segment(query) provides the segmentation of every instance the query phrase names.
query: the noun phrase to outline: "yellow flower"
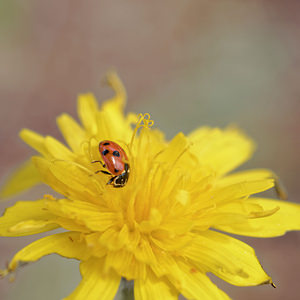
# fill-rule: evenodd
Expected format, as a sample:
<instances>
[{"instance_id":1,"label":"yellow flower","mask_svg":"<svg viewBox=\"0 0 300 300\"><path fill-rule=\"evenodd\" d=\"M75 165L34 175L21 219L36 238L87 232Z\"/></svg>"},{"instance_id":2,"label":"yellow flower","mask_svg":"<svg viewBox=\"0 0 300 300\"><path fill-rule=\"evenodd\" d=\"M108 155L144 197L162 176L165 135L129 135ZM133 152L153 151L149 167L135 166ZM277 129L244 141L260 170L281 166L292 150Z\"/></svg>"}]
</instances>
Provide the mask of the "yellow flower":
<instances>
[{"instance_id":1,"label":"yellow flower","mask_svg":"<svg viewBox=\"0 0 300 300\"><path fill-rule=\"evenodd\" d=\"M134 281L134 295L136 300L161 299L176 299L180 293L188 299L230 299L227 295L211 282L206 274L210 272L233 285L242 286L252 286L269 283L273 284L271 279L262 268L252 248L244 243L219 231L254 237L270 237L279 236L290 230L300 230L300 208L298 204L251 196L276 186L276 177L271 171L263 169L229 173L249 158L253 151L253 142L240 131L232 127L224 130L206 127L198 129L187 136L179 132L171 141L166 141L161 131L150 128L153 124L149 114L140 115L130 114L124 117L125 91L117 76L113 72L106 78L117 94L99 108L92 94L79 95L78 110L81 125L65 113L56 120L69 147L49 136L44 137L27 129L21 131L21 138L40 153L32 158L33 163L26 163L4 189L2 194L8 196L42 181L62 195L60 199L47 195L36 201L19 201L0 218L0 236L24 236L62 228L66 230L37 240L20 251L13 257L7 269L2 271L2 277L9 274L25 263L36 261L46 255L53 253L69 258L80 260L81 283L66 299L90 300L97 299L113 299L118 289L121 278ZM103 169L100 163L91 163L102 159L98 147L101 140L110 140L119 144L127 154L130 174L127 184L119 189L107 184L111 176L97 171Z\"/></svg>"}]
</instances>

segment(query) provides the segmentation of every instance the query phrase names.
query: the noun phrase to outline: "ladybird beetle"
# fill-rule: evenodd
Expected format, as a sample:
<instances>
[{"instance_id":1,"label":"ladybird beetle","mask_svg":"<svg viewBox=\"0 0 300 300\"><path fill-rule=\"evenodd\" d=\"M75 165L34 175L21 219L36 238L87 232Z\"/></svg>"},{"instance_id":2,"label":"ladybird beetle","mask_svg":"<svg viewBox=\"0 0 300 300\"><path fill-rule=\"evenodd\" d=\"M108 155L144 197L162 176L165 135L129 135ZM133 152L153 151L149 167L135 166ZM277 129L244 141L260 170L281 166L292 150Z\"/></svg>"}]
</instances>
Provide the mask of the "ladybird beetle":
<instances>
[{"instance_id":1,"label":"ladybird beetle","mask_svg":"<svg viewBox=\"0 0 300 300\"><path fill-rule=\"evenodd\" d=\"M101 170L96 172L97 173L101 172L108 175L111 175L111 177L107 184L111 184L115 187L123 187L127 183L129 176L130 168L128 162L128 158L123 148L116 143L108 140L104 140L99 143L99 151L104 162L98 161L92 161L95 162L100 162L104 168L106 168L108 171Z\"/></svg>"}]
</instances>

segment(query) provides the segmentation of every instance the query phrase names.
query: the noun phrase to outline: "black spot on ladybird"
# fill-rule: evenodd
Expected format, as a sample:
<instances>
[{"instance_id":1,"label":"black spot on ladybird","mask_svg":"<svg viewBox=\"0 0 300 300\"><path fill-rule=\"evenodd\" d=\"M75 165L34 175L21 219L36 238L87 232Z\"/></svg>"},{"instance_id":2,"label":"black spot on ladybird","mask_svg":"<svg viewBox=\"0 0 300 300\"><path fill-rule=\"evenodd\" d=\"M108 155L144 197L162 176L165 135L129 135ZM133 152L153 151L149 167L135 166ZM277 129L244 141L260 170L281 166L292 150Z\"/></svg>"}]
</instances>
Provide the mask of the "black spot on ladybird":
<instances>
[{"instance_id":1,"label":"black spot on ladybird","mask_svg":"<svg viewBox=\"0 0 300 300\"><path fill-rule=\"evenodd\" d=\"M104 156L108 154L109 152L109 150L105 149L102 153Z\"/></svg>"},{"instance_id":2,"label":"black spot on ladybird","mask_svg":"<svg viewBox=\"0 0 300 300\"><path fill-rule=\"evenodd\" d=\"M114 172L117 173L119 172L119 169L114 169Z\"/></svg>"},{"instance_id":3,"label":"black spot on ladybird","mask_svg":"<svg viewBox=\"0 0 300 300\"><path fill-rule=\"evenodd\" d=\"M105 145L106 146L110 144L111 143L107 142L102 145Z\"/></svg>"},{"instance_id":4,"label":"black spot on ladybird","mask_svg":"<svg viewBox=\"0 0 300 300\"><path fill-rule=\"evenodd\" d=\"M120 153L119 152L115 150L114 152L113 150L113 156L119 157L120 155Z\"/></svg>"}]
</instances>

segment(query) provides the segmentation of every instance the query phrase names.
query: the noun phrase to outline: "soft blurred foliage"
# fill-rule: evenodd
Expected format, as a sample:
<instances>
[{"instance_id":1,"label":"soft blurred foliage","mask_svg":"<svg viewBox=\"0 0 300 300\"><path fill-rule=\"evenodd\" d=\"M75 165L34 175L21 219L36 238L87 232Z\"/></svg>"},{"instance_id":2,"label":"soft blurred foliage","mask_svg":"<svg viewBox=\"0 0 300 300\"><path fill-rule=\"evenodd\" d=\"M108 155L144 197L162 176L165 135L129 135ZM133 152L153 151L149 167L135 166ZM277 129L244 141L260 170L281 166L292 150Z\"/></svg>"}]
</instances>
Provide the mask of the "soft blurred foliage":
<instances>
[{"instance_id":1,"label":"soft blurred foliage","mask_svg":"<svg viewBox=\"0 0 300 300\"><path fill-rule=\"evenodd\" d=\"M201 0L123 1L70 0L66 1L0 0L0 99L1 103L0 116L0 174L2 183L13 168L34 153L18 139L18 131L24 127L61 138L55 124L55 117L64 111L76 116L76 94L92 90L100 100L111 95L111 91L100 83L107 69L115 68L125 83L129 97L127 111L149 112L156 123L170 138L179 131L186 133L201 125L222 126L237 124L256 140L258 149L253 159L243 168L262 167L271 168L279 175L288 191L290 201L299 202L300 141L299 137L300 89L299 79L300 59L300 2L296 0L279 1L255 0L205 1ZM267 286L244 288L233 287L213 278L233 299L299 299L298 282L300 274L300 234L289 233L284 237L273 239L242 239L253 246L264 267L271 275L278 288ZM54 255L46 258L17 272L16 282L0 281L0 299L7 300L42 299L46 300L61 299L72 290L80 279L77 263L59 258ZM2 268L16 251L37 237L22 238L1 238L0 243L0 263ZM35 199L45 193L45 189L36 189L1 205L1 211L16 200Z\"/></svg>"}]
</instances>

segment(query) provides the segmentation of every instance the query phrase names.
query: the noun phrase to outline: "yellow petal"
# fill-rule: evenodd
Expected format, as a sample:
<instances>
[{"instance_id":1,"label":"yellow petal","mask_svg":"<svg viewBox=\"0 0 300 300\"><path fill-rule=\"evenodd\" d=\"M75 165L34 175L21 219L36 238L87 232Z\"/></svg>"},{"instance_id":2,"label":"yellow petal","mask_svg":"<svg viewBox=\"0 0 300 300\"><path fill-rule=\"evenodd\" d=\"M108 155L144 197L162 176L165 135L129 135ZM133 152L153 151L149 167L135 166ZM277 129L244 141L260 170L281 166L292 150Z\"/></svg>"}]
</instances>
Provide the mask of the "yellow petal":
<instances>
[{"instance_id":1,"label":"yellow petal","mask_svg":"<svg viewBox=\"0 0 300 300\"><path fill-rule=\"evenodd\" d=\"M280 199L286 200L287 198L287 194L279 179L275 173L270 170L266 169L255 169L251 170L247 170L234 173L219 179L216 186L220 187L234 184L245 181L250 181L268 179L273 179L275 184L275 189Z\"/></svg>"},{"instance_id":2,"label":"yellow petal","mask_svg":"<svg viewBox=\"0 0 300 300\"><path fill-rule=\"evenodd\" d=\"M146 272L145 264L140 262L135 259L134 254L124 249L120 249L122 250L114 251L110 251L108 252L106 257L105 258L105 267L104 267L107 272L111 269L114 269L118 274L124 276L127 280L131 280L137 278L145 278L146 274L145 272Z\"/></svg>"},{"instance_id":3,"label":"yellow petal","mask_svg":"<svg viewBox=\"0 0 300 300\"><path fill-rule=\"evenodd\" d=\"M246 199L241 198L233 201L227 202L221 205L210 215L203 216L199 221L199 225L200 225L206 222L212 227L227 225L247 223L248 219L262 218L273 215L275 213L280 209L279 206L274 206L266 211L259 203L253 203L251 200L249 201Z\"/></svg>"},{"instance_id":4,"label":"yellow petal","mask_svg":"<svg viewBox=\"0 0 300 300\"><path fill-rule=\"evenodd\" d=\"M42 182L49 185L50 186L56 191L61 194L68 192L68 186L59 180L50 172L50 168L53 163L48 160L38 156L34 157L32 157L32 160L37 169L38 170L41 177Z\"/></svg>"},{"instance_id":5,"label":"yellow petal","mask_svg":"<svg viewBox=\"0 0 300 300\"><path fill-rule=\"evenodd\" d=\"M83 236L85 240L87 245L91 251L92 252L92 256L95 256L100 258L106 255L108 250L99 243L99 238L101 234L102 233L94 232L96 233L92 233L84 235Z\"/></svg>"},{"instance_id":6,"label":"yellow petal","mask_svg":"<svg viewBox=\"0 0 300 300\"><path fill-rule=\"evenodd\" d=\"M97 123L97 119L98 105L95 98L93 94L89 93L87 94L83 94L79 95L78 100L78 112L81 122L88 133L89 135L93 136L97 134L98 132Z\"/></svg>"},{"instance_id":7,"label":"yellow petal","mask_svg":"<svg viewBox=\"0 0 300 300\"><path fill-rule=\"evenodd\" d=\"M55 219L55 223L59 225L60 227L65 229L69 231L73 231L85 233L89 233L92 231L89 229L84 225L79 224L76 220L60 217L58 217Z\"/></svg>"},{"instance_id":8,"label":"yellow petal","mask_svg":"<svg viewBox=\"0 0 300 300\"><path fill-rule=\"evenodd\" d=\"M47 136L44 140L44 144L46 148L48 153L52 156L51 157L63 160L68 160L72 161L75 160L76 156L65 146L57 140L50 136Z\"/></svg>"},{"instance_id":9,"label":"yellow petal","mask_svg":"<svg viewBox=\"0 0 300 300\"><path fill-rule=\"evenodd\" d=\"M216 128L203 127L192 132L189 136L192 144L190 149L197 157L200 164L204 164L210 166L220 175L226 174L244 162L249 159L254 149L254 146L252 141L238 129L230 128L223 130Z\"/></svg>"},{"instance_id":10,"label":"yellow petal","mask_svg":"<svg viewBox=\"0 0 300 300\"><path fill-rule=\"evenodd\" d=\"M217 185L218 187L231 185L234 184L241 182L257 180L270 179L274 179L275 174L271 171L266 169L253 169L251 170L247 170L233 173L222 178L221 178L217 181Z\"/></svg>"},{"instance_id":11,"label":"yellow petal","mask_svg":"<svg viewBox=\"0 0 300 300\"><path fill-rule=\"evenodd\" d=\"M251 180L237 183L227 186L219 188L216 188L212 194L212 198L215 203L224 203L228 201L250 196L250 195L262 192L271 188L274 186L274 179L263 179L261 180Z\"/></svg>"},{"instance_id":12,"label":"yellow petal","mask_svg":"<svg viewBox=\"0 0 300 300\"><path fill-rule=\"evenodd\" d=\"M83 142L86 138L86 134L83 129L79 125L72 117L66 114L63 114L57 118L57 122L58 126L61 131L64 138L70 147L74 152L79 154L82 153L82 144Z\"/></svg>"},{"instance_id":13,"label":"yellow petal","mask_svg":"<svg viewBox=\"0 0 300 300\"><path fill-rule=\"evenodd\" d=\"M164 251L160 251L157 256L158 263L150 265L152 271L154 272L155 276L159 277L160 278L164 276L170 276L174 275L176 278L176 274L180 274L178 275L181 276L181 271L178 267L178 266L176 262L176 257L171 254L170 252ZM180 285L179 282L178 280L178 284Z\"/></svg>"},{"instance_id":14,"label":"yellow petal","mask_svg":"<svg viewBox=\"0 0 300 300\"><path fill-rule=\"evenodd\" d=\"M50 136L44 137L32 131L27 129L23 129L20 133L21 138L28 144L33 148L43 155L44 157L48 159L53 158L58 158L64 160L74 160L76 156L66 147L61 143L52 137Z\"/></svg>"},{"instance_id":15,"label":"yellow petal","mask_svg":"<svg viewBox=\"0 0 300 300\"><path fill-rule=\"evenodd\" d=\"M102 233L100 239L99 237L99 241L102 245L102 246L107 248L111 251L116 251L122 249L125 245L126 240L124 237L124 231L122 228L121 232L119 229L111 228L110 228L106 230L106 231ZM122 227L125 228L126 228L126 226Z\"/></svg>"},{"instance_id":16,"label":"yellow petal","mask_svg":"<svg viewBox=\"0 0 300 300\"><path fill-rule=\"evenodd\" d=\"M189 146L189 142L187 138L185 137L183 133L180 132L171 140L169 144L164 150L159 153L155 159L158 163L167 163L171 165L173 165L178 162L178 160L182 158L183 154L186 154Z\"/></svg>"},{"instance_id":17,"label":"yellow petal","mask_svg":"<svg viewBox=\"0 0 300 300\"><path fill-rule=\"evenodd\" d=\"M50 230L55 229L60 226L53 224L54 221L52 220L47 221L43 220L27 220L18 223L10 227L9 230L10 233L15 236L16 234L20 235L20 234L24 235L29 233L30 235L34 231L46 231Z\"/></svg>"},{"instance_id":18,"label":"yellow petal","mask_svg":"<svg viewBox=\"0 0 300 300\"><path fill-rule=\"evenodd\" d=\"M227 295L215 286L206 275L203 270L196 269L194 265L190 264L187 260L183 260L178 256L176 257L172 256L166 252L161 252L158 257L158 265L151 265L151 268L156 276L160 277L165 276L176 289L181 294L188 299L205 300L217 299L218 300L226 300L230 299Z\"/></svg>"},{"instance_id":19,"label":"yellow petal","mask_svg":"<svg viewBox=\"0 0 300 300\"><path fill-rule=\"evenodd\" d=\"M150 242L144 238L142 238L139 243L137 247L134 252L136 259L147 264L155 264L157 263L155 254L154 254L152 246Z\"/></svg>"},{"instance_id":20,"label":"yellow petal","mask_svg":"<svg viewBox=\"0 0 300 300\"><path fill-rule=\"evenodd\" d=\"M141 235L139 230L129 230L127 225L125 224L120 232L119 237L119 239L121 239L126 248L129 252L134 252L141 238Z\"/></svg>"},{"instance_id":21,"label":"yellow petal","mask_svg":"<svg viewBox=\"0 0 300 300\"><path fill-rule=\"evenodd\" d=\"M138 279L134 280L134 300L151 300L155 299L174 300L178 299L178 293L170 283L166 280L162 278L156 278L154 274L149 270L147 274L146 280Z\"/></svg>"},{"instance_id":22,"label":"yellow petal","mask_svg":"<svg viewBox=\"0 0 300 300\"><path fill-rule=\"evenodd\" d=\"M142 221L140 224L140 228L141 232L150 232L155 229L156 229L157 227L158 229L162 219L161 213L156 209L154 208L150 210L149 219L147 220Z\"/></svg>"},{"instance_id":23,"label":"yellow petal","mask_svg":"<svg viewBox=\"0 0 300 300\"><path fill-rule=\"evenodd\" d=\"M103 260L95 258L90 258L88 261L82 262L80 267L82 275L82 280L72 294L65 298L65 300L82 300L86 299L91 300L97 300L102 299L109 300L113 300L118 289L121 277L116 274L113 270L106 274L103 273Z\"/></svg>"},{"instance_id":24,"label":"yellow petal","mask_svg":"<svg viewBox=\"0 0 300 300\"><path fill-rule=\"evenodd\" d=\"M40 153L46 156L48 155L47 150L44 145L44 138L43 136L28 129L24 129L20 131L20 136L23 140L25 142L30 146Z\"/></svg>"},{"instance_id":25,"label":"yellow petal","mask_svg":"<svg viewBox=\"0 0 300 300\"><path fill-rule=\"evenodd\" d=\"M34 234L43 232L48 231L54 229L58 227L54 222L54 216L45 209L44 200L28 201L22 201L18 202L13 206L7 209L4 214L0 219L0 236L22 236Z\"/></svg>"},{"instance_id":26,"label":"yellow petal","mask_svg":"<svg viewBox=\"0 0 300 300\"><path fill-rule=\"evenodd\" d=\"M182 295L188 299L203 300L209 300L213 299L218 300L226 300L231 299L214 284L210 280L207 275L196 269L191 265L183 261L177 260L177 266L173 265L168 266L170 274L166 276Z\"/></svg>"},{"instance_id":27,"label":"yellow petal","mask_svg":"<svg viewBox=\"0 0 300 300\"><path fill-rule=\"evenodd\" d=\"M170 227L169 232L161 230L157 230L157 231L152 233L151 237L151 241L158 247L164 251L179 251L191 242L192 238L191 239L191 235L184 233L186 234L178 234L175 239L174 237L174 233Z\"/></svg>"},{"instance_id":28,"label":"yellow petal","mask_svg":"<svg viewBox=\"0 0 300 300\"><path fill-rule=\"evenodd\" d=\"M296 230L300 230L300 205L295 203L281 201L277 200L260 198L251 198L246 200L253 204L262 206L264 210L270 211L278 207L280 209L273 214L265 217L261 217L256 219L249 219L244 222L239 224L235 224L216 226L215 227L223 231L241 235L257 237L271 237L280 236L284 234L288 231Z\"/></svg>"},{"instance_id":29,"label":"yellow petal","mask_svg":"<svg viewBox=\"0 0 300 300\"><path fill-rule=\"evenodd\" d=\"M131 125L128 119L125 118L124 113L124 107L126 100L126 92L124 87L120 79L115 72L108 73L106 78L108 84L112 87L115 92L114 97L104 102L97 116L98 132L98 136L101 140L104 139L110 139L114 141L124 141L128 142L130 140L132 133Z\"/></svg>"},{"instance_id":30,"label":"yellow petal","mask_svg":"<svg viewBox=\"0 0 300 300\"><path fill-rule=\"evenodd\" d=\"M99 206L91 203L80 201L72 201L65 199L61 199L52 201L51 200L47 201L46 205L50 212L54 214L65 218L74 219L78 223L84 225L91 230L96 231L104 231L110 227L116 224L117 221L116 214L112 212L104 212L99 210Z\"/></svg>"},{"instance_id":31,"label":"yellow petal","mask_svg":"<svg viewBox=\"0 0 300 300\"><path fill-rule=\"evenodd\" d=\"M127 97L125 88L121 80L116 72L112 71L109 71L106 76L106 80L109 86L114 90L115 94L115 96L110 100L115 100L116 105L121 108L123 108L126 102L126 99Z\"/></svg>"},{"instance_id":32,"label":"yellow petal","mask_svg":"<svg viewBox=\"0 0 300 300\"><path fill-rule=\"evenodd\" d=\"M155 201L160 207L160 214L165 210L169 211L170 207L170 201L177 200L170 196L171 191L177 188L178 183L183 175L181 174L186 174L190 175L191 171L194 172L196 161L194 156L188 151L189 147L189 142L183 133L178 133L166 147L158 153L155 157L155 163L159 164L159 168L156 174L156 178L154 178L152 184L153 190L160 196L150 200L151 205L156 206ZM146 147L144 152L147 152ZM142 158L144 156L139 156ZM150 158L151 160L154 158Z\"/></svg>"},{"instance_id":33,"label":"yellow petal","mask_svg":"<svg viewBox=\"0 0 300 300\"><path fill-rule=\"evenodd\" d=\"M104 176L98 176L97 181L95 178L95 174L90 170L78 164L67 161L57 161L59 160L51 162L49 170L57 179L69 187L69 190L75 190L79 192L89 192L95 195L100 194L97 183L102 179L102 183L106 182Z\"/></svg>"},{"instance_id":34,"label":"yellow petal","mask_svg":"<svg viewBox=\"0 0 300 300\"><path fill-rule=\"evenodd\" d=\"M57 234L48 236L38 240L30 244L18 252L13 258L9 264L8 268L8 272L14 271L18 267L19 263L29 262L33 262L38 260L44 256L54 253L58 254L64 257L77 259L82 260L86 260L90 255L85 243L80 237L80 233L74 232L65 232Z\"/></svg>"},{"instance_id":35,"label":"yellow petal","mask_svg":"<svg viewBox=\"0 0 300 300\"><path fill-rule=\"evenodd\" d=\"M41 157L33 157L33 161L40 173L44 183L50 185L53 189L67 197L75 197L76 199L99 203L99 200L103 187L106 183L104 176L99 176L99 180L95 177L96 175L90 170L74 162L57 160L51 161L45 159ZM102 178L102 182L100 181Z\"/></svg>"},{"instance_id":36,"label":"yellow petal","mask_svg":"<svg viewBox=\"0 0 300 300\"><path fill-rule=\"evenodd\" d=\"M8 179L4 186L2 187L0 195L1 198L5 198L13 196L26 190L42 182L39 174L35 166L32 162L31 160L28 160L19 167Z\"/></svg>"},{"instance_id":37,"label":"yellow petal","mask_svg":"<svg viewBox=\"0 0 300 300\"><path fill-rule=\"evenodd\" d=\"M238 240L226 235L212 231L206 231L194 239L189 246L184 249L182 255L194 261L197 266L215 274L215 275L232 284L239 286L250 286L268 283L272 283L271 279L262 268L252 248L246 244Z\"/></svg>"}]
</instances>

